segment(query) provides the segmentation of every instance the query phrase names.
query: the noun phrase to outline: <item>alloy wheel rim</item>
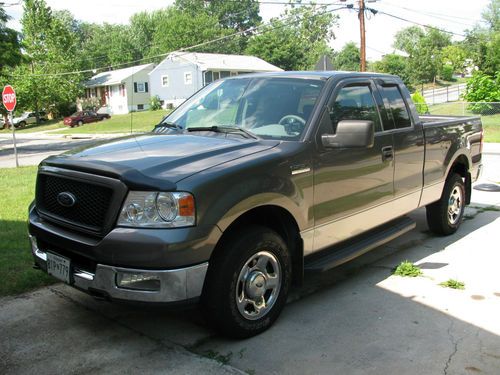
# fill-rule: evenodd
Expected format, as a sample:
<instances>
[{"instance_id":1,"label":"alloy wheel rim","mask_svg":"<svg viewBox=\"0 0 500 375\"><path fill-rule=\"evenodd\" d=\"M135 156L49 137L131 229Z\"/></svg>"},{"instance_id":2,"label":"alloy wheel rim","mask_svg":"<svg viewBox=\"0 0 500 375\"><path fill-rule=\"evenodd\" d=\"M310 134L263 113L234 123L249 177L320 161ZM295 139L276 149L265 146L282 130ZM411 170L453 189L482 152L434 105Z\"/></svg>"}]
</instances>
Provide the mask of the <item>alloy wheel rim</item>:
<instances>
[{"instance_id":1,"label":"alloy wheel rim","mask_svg":"<svg viewBox=\"0 0 500 375\"><path fill-rule=\"evenodd\" d=\"M458 186L454 186L450 195L448 203L448 208L447 213L450 224L455 225L460 219L463 206L463 194L462 189Z\"/></svg>"},{"instance_id":2,"label":"alloy wheel rim","mask_svg":"<svg viewBox=\"0 0 500 375\"><path fill-rule=\"evenodd\" d=\"M281 266L275 255L268 251L260 251L249 258L244 264L239 274L236 287L236 304L241 315L248 320L256 320L265 316L271 309L275 303L279 294L281 287Z\"/></svg>"}]
</instances>

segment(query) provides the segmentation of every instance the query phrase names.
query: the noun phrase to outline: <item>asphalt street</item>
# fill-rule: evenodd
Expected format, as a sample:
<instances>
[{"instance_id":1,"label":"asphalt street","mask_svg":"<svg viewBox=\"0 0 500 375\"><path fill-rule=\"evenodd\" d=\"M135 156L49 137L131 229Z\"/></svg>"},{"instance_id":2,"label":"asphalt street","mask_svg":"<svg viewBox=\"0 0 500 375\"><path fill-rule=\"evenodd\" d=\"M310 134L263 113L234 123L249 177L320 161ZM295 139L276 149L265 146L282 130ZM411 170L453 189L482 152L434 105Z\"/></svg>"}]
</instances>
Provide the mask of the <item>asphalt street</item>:
<instances>
[{"instance_id":1,"label":"asphalt street","mask_svg":"<svg viewBox=\"0 0 500 375\"><path fill-rule=\"evenodd\" d=\"M159 307L143 307L100 302L63 284L58 284L19 296L0 299L0 374L111 373L182 374L215 373L288 374L500 374L500 284L498 240L500 229L500 192L473 191L473 201L459 232L447 237L435 237L428 231L423 208L411 214L418 224L416 229L330 272L307 277L304 286L293 291L281 317L271 329L256 337L243 341L228 340L219 336L205 325L202 311L194 309L173 312ZM500 148L496 145L485 145L483 182L500 181ZM411 260L423 269L423 277L403 278L391 275L392 271L402 260ZM465 290L448 289L438 284L451 278L464 282Z\"/></svg>"},{"instance_id":2,"label":"asphalt street","mask_svg":"<svg viewBox=\"0 0 500 375\"><path fill-rule=\"evenodd\" d=\"M16 133L16 142L18 154L19 166L36 165L49 156L58 154L73 149L86 146L104 139L109 139L121 136L121 134L97 135L81 135L73 138L60 135L52 135L49 133L44 134L36 133ZM15 167L13 140L11 133L0 134L0 168Z\"/></svg>"}]
</instances>

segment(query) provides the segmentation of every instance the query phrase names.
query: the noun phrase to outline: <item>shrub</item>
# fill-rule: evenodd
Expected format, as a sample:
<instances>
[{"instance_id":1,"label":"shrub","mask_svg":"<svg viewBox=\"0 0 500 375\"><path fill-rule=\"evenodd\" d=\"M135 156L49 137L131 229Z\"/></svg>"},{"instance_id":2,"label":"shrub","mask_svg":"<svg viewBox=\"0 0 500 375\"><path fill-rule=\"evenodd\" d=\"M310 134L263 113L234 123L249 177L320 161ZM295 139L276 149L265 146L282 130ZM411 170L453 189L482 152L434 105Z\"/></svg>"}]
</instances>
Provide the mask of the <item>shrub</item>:
<instances>
[{"instance_id":1,"label":"shrub","mask_svg":"<svg viewBox=\"0 0 500 375\"><path fill-rule=\"evenodd\" d=\"M421 94L421 93L417 91L417 92L413 93L411 97L416 107L418 113L421 114L427 114L429 113L429 109L426 103L424 98Z\"/></svg>"},{"instance_id":2,"label":"shrub","mask_svg":"<svg viewBox=\"0 0 500 375\"><path fill-rule=\"evenodd\" d=\"M439 284L443 287L445 287L455 289L461 289L461 290L465 289L465 285L464 283L453 279L450 279L446 281Z\"/></svg>"},{"instance_id":3,"label":"shrub","mask_svg":"<svg viewBox=\"0 0 500 375\"><path fill-rule=\"evenodd\" d=\"M443 65L441 69L440 76L443 80L450 81L454 80L453 79L453 67L450 65L447 64Z\"/></svg>"},{"instance_id":4,"label":"shrub","mask_svg":"<svg viewBox=\"0 0 500 375\"><path fill-rule=\"evenodd\" d=\"M151 97L150 104L150 110L154 111L159 110L162 108L161 105L160 97L158 95L154 95L156 96Z\"/></svg>"},{"instance_id":5,"label":"shrub","mask_svg":"<svg viewBox=\"0 0 500 375\"><path fill-rule=\"evenodd\" d=\"M488 103L500 101L500 72L497 73L495 78L480 71L476 71L473 76L468 80L465 93L463 97L469 102L474 102L468 107L473 113L484 114L493 114L495 111L495 107Z\"/></svg>"}]
</instances>

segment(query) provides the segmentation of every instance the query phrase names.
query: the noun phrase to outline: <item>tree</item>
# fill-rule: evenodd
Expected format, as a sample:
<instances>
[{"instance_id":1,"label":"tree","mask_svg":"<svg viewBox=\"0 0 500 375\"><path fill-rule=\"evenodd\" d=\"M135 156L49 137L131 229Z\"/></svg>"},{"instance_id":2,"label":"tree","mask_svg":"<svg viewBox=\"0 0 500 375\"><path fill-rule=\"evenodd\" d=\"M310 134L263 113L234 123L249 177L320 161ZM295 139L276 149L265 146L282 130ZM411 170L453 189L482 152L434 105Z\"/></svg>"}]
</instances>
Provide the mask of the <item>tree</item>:
<instances>
[{"instance_id":1,"label":"tree","mask_svg":"<svg viewBox=\"0 0 500 375\"><path fill-rule=\"evenodd\" d=\"M246 53L257 56L285 70L307 70L313 68L318 59L324 54L333 55L328 43L334 36L331 29L337 22L338 18L330 13L320 13L315 5L305 5L297 8L287 8L281 18L271 19L270 24L249 39Z\"/></svg>"},{"instance_id":2,"label":"tree","mask_svg":"<svg viewBox=\"0 0 500 375\"><path fill-rule=\"evenodd\" d=\"M372 69L377 72L386 73L399 76L408 87L412 85L410 73L408 69L408 58L400 55L394 54L385 54L381 60L374 63Z\"/></svg>"},{"instance_id":3,"label":"tree","mask_svg":"<svg viewBox=\"0 0 500 375\"><path fill-rule=\"evenodd\" d=\"M334 64L334 70L355 71L359 71L360 67L360 51L354 42L349 42L344 45L340 52L335 55Z\"/></svg>"},{"instance_id":4,"label":"tree","mask_svg":"<svg viewBox=\"0 0 500 375\"><path fill-rule=\"evenodd\" d=\"M452 44L454 45L445 46L441 51L441 56L442 62L441 62L443 66L449 64L453 68L453 72L462 73L464 69L464 65L467 58L468 54L464 47L458 44Z\"/></svg>"},{"instance_id":5,"label":"tree","mask_svg":"<svg viewBox=\"0 0 500 375\"><path fill-rule=\"evenodd\" d=\"M498 111L498 108L495 109L490 103L500 101L500 72L497 73L495 78L480 71L476 71L473 75L467 82L466 91L463 98L470 102L474 102L469 108L475 113L487 113L492 114L494 110Z\"/></svg>"},{"instance_id":6,"label":"tree","mask_svg":"<svg viewBox=\"0 0 500 375\"><path fill-rule=\"evenodd\" d=\"M73 29L73 23L68 23L68 13L52 12L43 0L25 0L23 16L21 20L23 37L22 46L26 63L20 65L13 71L14 81L18 95L18 104L20 109L37 111L43 109L57 114L67 111L73 104L81 90L82 74L66 74L78 69L79 64L75 56L78 56L77 39Z\"/></svg>"},{"instance_id":7,"label":"tree","mask_svg":"<svg viewBox=\"0 0 500 375\"><path fill-rule=\"evenodd\" d=\"M394 40L393 47L399 50L407 53L411 58L420 41L425 35L424 31L418 26L412 26L401 30L396 33Z\"/></svg>"},{"instance_id":8,"label":"tree","mask_svg":"<svg viewBox=\"0 0 500 375\"><path fill-rule=\"evenodd\" d=\"M9 82L9 78L7 70L19 64L22 58L19 40L19 34L14 30L7 27L6 24L9 18L5 12L4 9L0 8L0 89L4 87ZM6 121L7 112L4 106L0 104L0 114Z\"/></svg>"},{"instance_id":9,"label":"tree","mask_svg":"<svg viewBox=\"0 0 500 375\"><path fill-rule=\"evenodd\" d=\"M417 84L433 81L441 70L442 65L441 50L445 47L451 45L451 39L450 35L435 28L428 28L424 31L419 26L412 26L398 32L395 37L394 47L403 51L409 55L408 66L412 81Z\"/></svg>"},{"instance_id":10,"label":"tree","mask_svg":"<svg viewBox=\"0 0 500 375\"><path fill-rule=\"evenodd\" d=\"M216 17L219 23L223 28L232 29L236 31L242 31L256 26L260 24L262 19L259 14L259 2L256 0L241 0L237 1L231 0L213 0L209 1L201 0L176 0L175 5L179 10L195 15L204 12L212 16Z\"/></svg>"},{"instance_id":11,"label":"tree","mask_svg":"<svg viewBox=\"0 0 500 375\"><path fill-rule=\"evenodd\" d=\"M482 14L482 18L486 21L489 26L489 29L493 32L500 32L500 0L491 0L490 2Z\"/></svg>"},{"instance_id":12,"label":"tree","mask_svg":"<svg viewBox=\"0 0 500 375\"><path fill-rule=\"evenodd\" d=\"M182 11L175 7L170 7L157 12L156 23L152 38L152 42L147 55L152 56L162 54L214 40L233 33L231 30L225 29L220 26L216 17L212 16L205 12L191 14ZM209 43L190 50L192 51L205 52L230 53L239 49L238 38L231 37L216 43Z\"/></svg>"}]
</instances>

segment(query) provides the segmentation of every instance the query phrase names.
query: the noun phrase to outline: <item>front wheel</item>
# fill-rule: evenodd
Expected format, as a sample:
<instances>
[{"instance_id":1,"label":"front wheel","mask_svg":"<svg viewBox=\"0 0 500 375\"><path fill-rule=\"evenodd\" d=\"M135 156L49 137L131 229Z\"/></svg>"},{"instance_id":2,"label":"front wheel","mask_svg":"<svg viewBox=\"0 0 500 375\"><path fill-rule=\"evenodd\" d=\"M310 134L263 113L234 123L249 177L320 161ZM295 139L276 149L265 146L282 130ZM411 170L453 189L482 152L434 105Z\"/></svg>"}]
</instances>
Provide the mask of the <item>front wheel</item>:
<instances>
[{"instance_id":1,"label":"front wheel","mask_svg":"<svg viewBox=\"0 0 500 375\"><path fill-rule=\"evenodd\" d=\"M81 120L77 122L78 127L79 126L82 126L83 124L83 120L82 122Z\"/></svg>"},{"instance_id":2,"label":"front wheel","mask_svg":"<svg viewBox=\"0 0 500 375\"><path fill-rule=\"evenodd\" d=\"M466 199L465 198L465 187L463 179L459 174L453 173L455 174L450 175L445 184L440 200L426 207L427 222L430 230L435 233L441 235L449 235L455 233L462 222Z\"/></svg>"},{"instance_id":3,"label":"front wheel","mask_svg":"<svg viewBox=\"0 0 500 375\"><path fill-rule=\"evenodd\" d=\"M217 329L227 336L237 338L251 337L264 331L271 326L278 317L284 307L291 282L291 259L286 245L282 238L275 232L267 228L255 226L237 231L227 239L211 261L202 298L202 306L210 323Z\"/></svg>"}]
</instances>

